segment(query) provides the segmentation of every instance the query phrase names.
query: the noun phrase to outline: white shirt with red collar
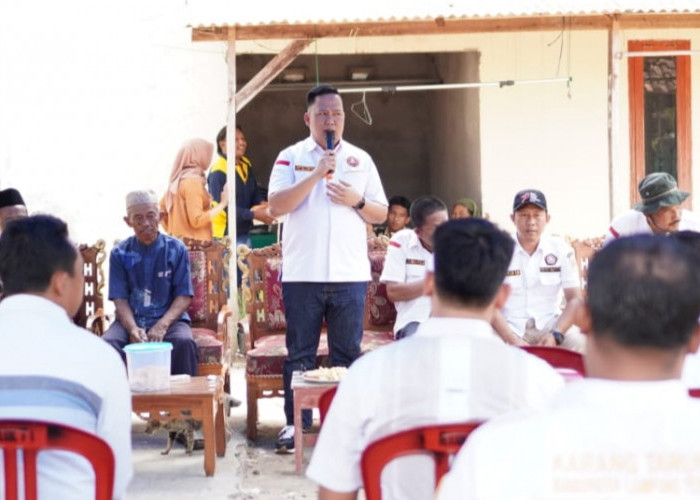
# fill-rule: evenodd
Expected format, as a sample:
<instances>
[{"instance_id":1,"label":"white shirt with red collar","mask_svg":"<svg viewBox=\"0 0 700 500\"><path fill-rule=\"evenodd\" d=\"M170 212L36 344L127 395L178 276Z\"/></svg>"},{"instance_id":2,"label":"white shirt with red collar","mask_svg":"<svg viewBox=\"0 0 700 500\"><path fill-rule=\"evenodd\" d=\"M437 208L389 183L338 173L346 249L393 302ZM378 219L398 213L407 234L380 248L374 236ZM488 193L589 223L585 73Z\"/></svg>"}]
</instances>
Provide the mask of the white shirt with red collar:
<instances>
[{"instance_id":1,"label":"white shirt with red collar","mask_svg":"<svg viewBox=\"0 0 700 500\"><path fill-rule=\"evenodd\" d=\"M423 246L419 238L413 229L404 229L394 234L388 246L382 274L380 278L381 282L409 283L424 280L427 261L431 260L433 254ZM404 301L398 301L394 303L397 311L397 316L393 332L396 332L411 322L423 322L429 317L431 310L431 304L430 297L422 295L413 299Z\"/></svg>"},{"instance_id":2,"label":"white shirt with red collar","mask_svg":"<svg viewBox=\"0 0 700 500\"><path fill-rule=\"evenodd\" d=\"M611 223L608 229L605 240L605 244L612 240L623 236L627 236L637 234L652 234L653 232L646 219L645 214L637 210L631 209L614 219ZM679 230L690 230L700 232L700 217L693 212L683 209L681 212L681 219L679 225Z\"/></svg>"},{"instance_id":3,"label":"white shirt with red collar","mask_svg":"<svg viewBox=\"0 0 700 500\"><path fill-rule=\"evenodd\" d=\"M531 256L526 252L515 237L515 247L505 281L511 288L511 293L502 311L503 316L516 334L523 337L528 319L534 319L536 329L542 329L553 319L560 315L564 289L580 287L580 278L572 247L559 237L543 235L535 252Z\"/></svg>"},{"instance_id":4,"label":"white shirt with red collar","mask_svg":"<svg viewBox=\"0 0 700 500\"><path fill-rule=\"evenodd\" d=\"M326 186L329 180L320 180L296 209L289 213L283 228L282 244L283 254L282 282L358 282L371 280L370 265L367 257L366 224L358 212L351 207L334 203L328 198ZM335 149L337 161L333 181L343 180L350 183L366 200L389 205L376 167L368 153L342 139ZM269 195L305 179L314 170L325 150L310 137L281 151L276 160L269 181Z\"/></svg>"}]
</instances>

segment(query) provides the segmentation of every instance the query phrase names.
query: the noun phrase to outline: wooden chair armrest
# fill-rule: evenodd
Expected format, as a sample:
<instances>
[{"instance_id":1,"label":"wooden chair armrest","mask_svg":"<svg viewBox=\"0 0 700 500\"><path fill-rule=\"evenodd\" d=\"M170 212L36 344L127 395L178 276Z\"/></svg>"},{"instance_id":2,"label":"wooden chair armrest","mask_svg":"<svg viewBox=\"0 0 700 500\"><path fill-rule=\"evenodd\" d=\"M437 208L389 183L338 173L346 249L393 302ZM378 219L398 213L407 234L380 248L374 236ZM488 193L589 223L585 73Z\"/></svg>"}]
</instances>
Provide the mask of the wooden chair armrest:
<instances>
[{"instance_id":1,"label":"wooden chair armrest","mask_svg":"<svg viewBox=\"0 0 700 500\"><path fill-rule=\"evenodd\" d=\"M85 328L89 331L99 336L102 336L112 323L113 319L109 315L105 314L103 308L98 308L96 312L88 316Z\"/></svg>"}]
</instances>

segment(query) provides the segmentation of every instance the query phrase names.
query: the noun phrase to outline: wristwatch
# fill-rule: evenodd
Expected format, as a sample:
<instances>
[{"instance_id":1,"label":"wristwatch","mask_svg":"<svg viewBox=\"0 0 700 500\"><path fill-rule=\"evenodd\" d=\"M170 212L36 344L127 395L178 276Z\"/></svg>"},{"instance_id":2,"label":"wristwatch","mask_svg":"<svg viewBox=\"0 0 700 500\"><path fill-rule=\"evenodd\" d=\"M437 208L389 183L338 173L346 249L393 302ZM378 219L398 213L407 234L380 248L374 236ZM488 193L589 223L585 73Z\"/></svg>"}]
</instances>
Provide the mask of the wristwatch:
<instances>
[{"instance_id":1,"label":"wristwatch","mask_svg":"<svg viewBox=\"0 0 700 500\"><path fill-rule=\"evenodd\" d=\"M563 343L564 339L564 335L560 332L555 329L554 328L551 332L555 340L557 346L559 346Z\"/></svg>"},{"instance_id":2,"label":"wristwatch","mask_svg":"<svg viewBox=\"0 0 700 500\"><path fill-rule=\"evenodd\" d=\"M354 209L359 210L360 210L365 206L366 202L365 198L363 195L359 202L355 205L353 207Z\"/></svg>"}]
</instances>

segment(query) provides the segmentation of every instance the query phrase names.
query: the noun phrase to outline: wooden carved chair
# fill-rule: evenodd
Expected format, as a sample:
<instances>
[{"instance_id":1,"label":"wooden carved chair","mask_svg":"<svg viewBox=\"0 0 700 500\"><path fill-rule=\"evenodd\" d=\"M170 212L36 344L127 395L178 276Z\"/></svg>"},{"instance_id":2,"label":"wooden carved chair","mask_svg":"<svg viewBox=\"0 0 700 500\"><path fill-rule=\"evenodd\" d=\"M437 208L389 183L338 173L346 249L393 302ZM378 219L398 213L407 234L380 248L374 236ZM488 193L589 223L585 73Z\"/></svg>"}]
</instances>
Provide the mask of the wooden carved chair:
<instances>
[{"instance_id":1,"label":"wooden carved chair","mask_svg":"<svg viewBox=\"0 0 700 500\"><path fill-rule=\"evenodd\" d=\"M103 266L106 256L104 240L100 239L92 246L84 244L78 245L83 259L84 291L83 300L77 314L73 319L75 323L100 336L106 331L109 322L104 310L104 300L103 291L105 280Z\"/></svg>"},{"instance_id":2,"label":"wooden carved chair","mask_svg":"<svg viewBox=\"0 0 700 500\"><path fill-rule=\"evenodd\" d=\"M183 239L188 250L190 261L194 295L188 311L192 322L192 330L198 353L198 375L218 375L223 376L227 392L230 387L228 377L233 355L232 338L228 331L228 319L231 314L227 307L229 283L228 266L230 255L230 242L227 237L222 241L206 242L188 238Z\"/></svg>"},{"instance_id":3,"label":"wooden carved chair","mask_svg":"<svg viewBox=\"0 0 700 500\"><path fill-rule=\"evenodd\" d=\"M604 241L604 237L581 239L568 240L572 247L573 247L579 271L581 283L581 289L585 292L587 285L587 273L589 261L597 251L601 249Z\"/></svg>"},{"instance_id":4,"label":"wooden carved chair","mask_svg":"<svg viewBox=\"0 0 700 500\"><path fill-rule=\"evenodd\" d=\"M267 247L251 250L244 246L238 246L239 266L242 272L243 295L246 299L249 328L246 357L247 405L247 437L252 440L257 439L258 398L283 397L282 367L287 354L285 339L286 324L281 290L280 273L282 262L282 252L279 243ZM365 324L361 348L363 353L392 341L395 310L386 297L379 297L382 288L377 286L383 263L384 253L369 248L369 257L372 263L373 282L368 287L365 311ZM317 355L317 366L329 366L329 354L326 336L322 334ZM367 308L374 310L376 314L369 314Z\"/></svg>"}]
</instances>

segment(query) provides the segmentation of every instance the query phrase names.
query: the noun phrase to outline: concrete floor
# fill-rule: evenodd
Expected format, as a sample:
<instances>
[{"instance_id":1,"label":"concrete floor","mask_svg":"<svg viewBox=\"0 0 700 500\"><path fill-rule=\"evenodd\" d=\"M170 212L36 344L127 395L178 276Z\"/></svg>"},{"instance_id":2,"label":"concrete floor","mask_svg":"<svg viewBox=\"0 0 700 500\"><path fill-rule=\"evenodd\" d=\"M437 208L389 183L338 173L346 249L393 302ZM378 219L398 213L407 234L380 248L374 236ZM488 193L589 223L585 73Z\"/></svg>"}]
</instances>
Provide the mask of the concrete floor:
<instances>
[{"instance_id":1,"label":"concrete floor","mask_svg":"<svg viewBox=\"0 0 700 500\"><path fill-rule=\"evenodd\" d=\"M167 437L164 432L148 435L144 433L145 423L135 415L132 435L134 470L134 476L127 493L128 500L185 499L307 499L316 498L317 486L305 477L294 472L294 454L278 455L273 451L277 433L284 423L282 398L263 400L259 402L260 419L258 441L249 444L245 436L246 409L245 400L244 360L241 356L236 360L232 373L233 395L244 402L240 406L232 409L227 424L232 436L228 442L225 457L217 458L215 476L209 477L204 476L202 451L195 451L192 456L186 456L183 446L176 444L168 455L162 456L159 452L165 448ZM304 455L306 464L313 449L306 449Z\"/></svg>"}]
</instances>

